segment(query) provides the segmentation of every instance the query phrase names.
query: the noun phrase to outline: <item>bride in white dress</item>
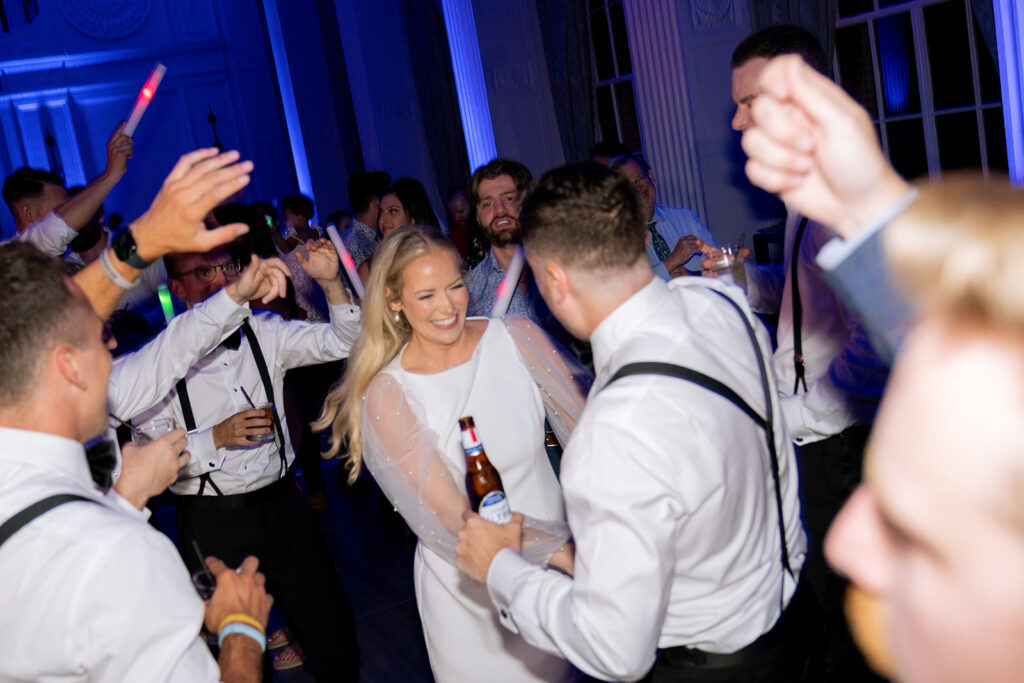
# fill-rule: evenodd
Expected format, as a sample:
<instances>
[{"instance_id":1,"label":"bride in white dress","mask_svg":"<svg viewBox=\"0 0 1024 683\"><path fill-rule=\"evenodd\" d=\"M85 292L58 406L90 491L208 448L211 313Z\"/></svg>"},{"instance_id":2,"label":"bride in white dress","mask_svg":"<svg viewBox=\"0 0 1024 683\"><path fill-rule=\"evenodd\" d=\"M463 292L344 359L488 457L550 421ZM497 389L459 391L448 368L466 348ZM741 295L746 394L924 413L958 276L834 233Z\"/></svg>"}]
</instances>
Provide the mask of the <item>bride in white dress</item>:
<instances>
[{"instance_id":1,"label":"bride in white dress","mask_svg":"<svg viewBox=\"0 0 1024 683\"><path fill-rule=\"evenodd\" d=\"M330 393L317 428L333 427L331 453L336 453L344 437L348 436L350 479L355 480L363 461L419 539L415 560L415 589L432 670L438 683L550 681L570 680L574 672L565 660L541 651L501 627L484 586L460 573L454 565L456 536L468 505L464 487L465 459L461 446L458 418L471 415L491 463L499 470L511 508L525 514L524 555L533 562L566 568L572 564L563 546L568 536L560 487L543 448L545 415L564 444L583 408L586 372L560 354L542 330L525 319L465 319L468 296L462 277L461 261L452 243L437 229L406 227L393 232L379 245L362 310L363 330L351 353L344 382Z\"/></svg>"}]
</instances>

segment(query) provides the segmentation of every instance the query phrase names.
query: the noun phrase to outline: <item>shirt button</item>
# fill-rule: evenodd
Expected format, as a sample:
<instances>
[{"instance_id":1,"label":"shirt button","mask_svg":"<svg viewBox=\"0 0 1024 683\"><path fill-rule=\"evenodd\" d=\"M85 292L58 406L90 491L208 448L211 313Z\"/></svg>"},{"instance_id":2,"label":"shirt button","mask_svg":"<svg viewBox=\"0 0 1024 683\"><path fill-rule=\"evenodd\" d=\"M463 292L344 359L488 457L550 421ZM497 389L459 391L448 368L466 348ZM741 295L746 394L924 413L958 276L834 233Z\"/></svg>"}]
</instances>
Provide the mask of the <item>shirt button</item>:
<instances>
[{"instance_id":1,"label":"shirt button","mask_svg":"<svg viewBox=\"0 0 1024 683\"><path fill-rule=\"evenodd\" d=\"M500 613L500 616L504 619L508 619L509 617L507 610L503 609L501 609L499 613Z\"/></svg>"}]
</instances>

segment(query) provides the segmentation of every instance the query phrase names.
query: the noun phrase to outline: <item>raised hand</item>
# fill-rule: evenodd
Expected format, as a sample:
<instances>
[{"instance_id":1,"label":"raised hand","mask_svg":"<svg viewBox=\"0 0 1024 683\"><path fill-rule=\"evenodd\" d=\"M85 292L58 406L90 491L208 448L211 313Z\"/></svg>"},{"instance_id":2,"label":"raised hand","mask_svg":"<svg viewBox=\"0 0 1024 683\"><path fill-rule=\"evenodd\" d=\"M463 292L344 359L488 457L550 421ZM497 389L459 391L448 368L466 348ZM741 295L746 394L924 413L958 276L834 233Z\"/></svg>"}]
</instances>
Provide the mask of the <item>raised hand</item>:
<instances>
[{"instance_id":1,"label":"raised hand","mask_svg":"<svg viewBox=\"0 0 1024 683\"><path fill-rule=\"evenodd\" d=\"M222 201L236 193L248 184L253 164L249 161L238 161L240 154L236 151L220 152L215 148L206 148L183 155L167 177L149 209L130 225L141 258L151 260L170 252L205 252L248 232L248 227L240 222L207 231L202 218Z\"/></svg>"},{"instance_id":2,"label":"raised hand","mask_svg":"<svg viewBox=\"0 0 1024 683\"><path fill-rule=\"evenodd\" d=\"M115 130L111 137L108 141L106 146L107 158L107 164L106 169L108 173L113 173L119 176L125 173L127 166L127 159L131 157L133 153L133 139L122 132L127 122L121 122Z\"/></svg>"},{"instance_id":3,"label":"raised hand","mask_svg":"<svg viewBox=\"0 0 1024 683\"><path fill-rule=\"evenodd\" d=\"M885 160L868 113L837 85L808 66L796 54L774 58L762 71L760 81L762 92L753 102L751 112L755 124L744 132L742 145L749 157L745 171L753 183L780 196L790 207L811 218L831 226L844 237L850 237L907 194L909 186Z\"/></svg>"},{"instance_id":4,"label":"raised hand","mask_svg":"<svg viewBox=\"0 0 1024 683\"><path fill-rule=\"evenodd\" d=\"M296 255L300 265L307 274L319 281L333 281L339 276L339 262L337 253L333 245L329 240L321 238L316 240L306 240L305 245L308 256L299 251Z\"/></svg>"},{"instance_id":5,"label":"raised hand","mask_svg":"<svg viewBox=\"0 0 1024 683\"><path fill-rule=\"evenodd\" d=\"M261 259L253 253L252 259L248 266L242 270L238 278L230 282L225 288L228 294L236 303L240 304L250 300L260 299L263 303L267 303L275 298L286 296L287 288L287 277L291 275L290 270L279 258L273 257Z\"/></svg>"}]
</instances>

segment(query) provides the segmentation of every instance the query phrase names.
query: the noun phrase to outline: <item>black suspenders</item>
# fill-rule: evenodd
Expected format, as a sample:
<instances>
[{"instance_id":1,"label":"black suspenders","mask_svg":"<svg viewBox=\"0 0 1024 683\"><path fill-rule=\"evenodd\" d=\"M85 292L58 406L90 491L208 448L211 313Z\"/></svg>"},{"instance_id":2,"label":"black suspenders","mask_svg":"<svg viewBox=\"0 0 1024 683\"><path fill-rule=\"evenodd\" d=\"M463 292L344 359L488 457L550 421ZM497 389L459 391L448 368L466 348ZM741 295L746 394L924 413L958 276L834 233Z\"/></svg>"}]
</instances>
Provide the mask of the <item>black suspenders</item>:
<instances>
[{"instance_id":1,"label":"black suspenders","mask_svg":"<svg viewBox=\"0 0 1024 683\"><path fill-rule=\"evenodd\" d=\"M258 340L247 320L241 324L241 329L247 340L257 366L268 400L274 404L272 422L279 446L278 451L280 462L280 476L283 477L287 470L287 463L284 451L284 437L276 406L272 382L269 371ZM186 431L190 433L196 429L196 423L187 390L185 379L183 378L176 383L176 390L185 424ZM209 472L199 476L200 482L198 495L202 495L208 483L217 495L223 495L212 479Z\"/></svg>"},{"instance_id":2,"label":"black suspenders","mask_svg":"<svg viewBox=\"0 0 1024 683\"><path fill-rule=\"evenodd\" d=\"M796 580L790 564L783 513L778 457L775 442L772 396L765 362L753 327L741 307L729 297L717 291L712 290L736 309L744 323L758 360L766 407L766 415L763 417L732 389L719 381L698 371L671 363L653 362L640 362L627 364L616 371L605 387L626 376L642 374L655 374L673 377L694 383L728 400L740 409L764 431L770 460L770 467L774 483L777 518L780 536L780 555L782 565L792 578Z\"/></svg>"},{"instance_id":3,"label":"black suspenders","mask_svg":"<svg viewBox=\"0 0 1024 683\"><path fill-rule=\"evenodd\" d=\"M14 515L0 526L0 546L19 530L42 515L56 507L69 502L82 501L99 503L95 500L79 494L55 494L30 505Z\"/></svg>"}]
</instances>

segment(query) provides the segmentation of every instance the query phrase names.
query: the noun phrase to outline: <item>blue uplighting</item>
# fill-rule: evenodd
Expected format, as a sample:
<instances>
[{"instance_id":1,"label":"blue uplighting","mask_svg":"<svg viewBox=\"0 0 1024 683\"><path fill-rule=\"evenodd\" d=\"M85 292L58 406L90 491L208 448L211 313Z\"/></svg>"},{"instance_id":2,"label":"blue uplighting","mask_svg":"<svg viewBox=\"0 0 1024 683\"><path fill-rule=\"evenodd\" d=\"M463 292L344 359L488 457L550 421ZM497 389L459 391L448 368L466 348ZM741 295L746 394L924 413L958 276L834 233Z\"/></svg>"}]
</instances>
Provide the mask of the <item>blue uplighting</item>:
<instances>
[{"instance_id":1,"label":"blue uplighting","mask_svg":"<svg viewBox=\"0 0 1024 683\"><path fill-rule=\"evenodd\" d=\"M906 113L909 106L910 76L907 55L906 35L903 29L903 16L897 15L877 20L880 67L883 83L883 92L888 113L897 114Z\"/></svg>"}]
</instances>

